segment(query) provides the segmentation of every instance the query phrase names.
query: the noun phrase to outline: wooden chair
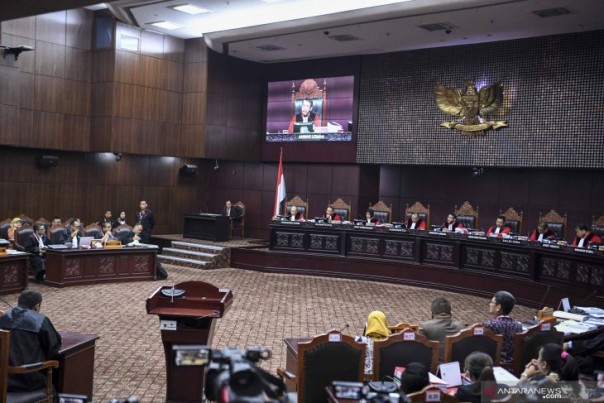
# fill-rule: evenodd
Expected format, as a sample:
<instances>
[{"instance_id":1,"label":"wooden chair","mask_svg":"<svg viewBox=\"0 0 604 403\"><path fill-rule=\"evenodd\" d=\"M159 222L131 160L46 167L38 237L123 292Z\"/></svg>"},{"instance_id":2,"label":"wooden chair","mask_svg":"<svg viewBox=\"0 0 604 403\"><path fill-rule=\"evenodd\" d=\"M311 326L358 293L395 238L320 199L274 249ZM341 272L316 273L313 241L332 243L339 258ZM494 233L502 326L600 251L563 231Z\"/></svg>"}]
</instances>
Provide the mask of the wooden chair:
<instances>
[{"instance_id":1,"label":"wooden chair","mask_svg":"<svg viewBox=\"0 0 604 403\"><path fill-rule=\"evenodd\" d=\"M308 200L306 201L303 200L297 195L284 203L284 215L290 214L289 213L291 206L296 206L299 213L303 215L305 219L309 219L309 205Z\"/></svg>"},{"instance_id":2,"label":"wooden chair","mask_svg":"<svg viewBox=\"0 0 604 403\"><path fill-rule=\"evenodd\" d=\"M523 224L523 214L522 210L519 215L514 208L510 206L504 213L500 208L500 215L506 218L505 224L510 227L512 232L516 234L523 234L524 229Z\"/></svg>"},{"instance_id":3,"label":"wooden chair","mask_svg":"<svg viewBox=\"0 0 604 403\"><path fill-rule=\"evenodd\" d=\"M395 325L391 326L388 326L389 330L393 333L398 333L406 329L412 329L416 333L419 329L419 325L417 324L412 324L405 322L400 322Z\"/></svg>"},{"instance_id":4,"label":"wooden chair","mask_svg":"<svg viewBox=\"0 0 604 403\"><path fill-rule=\"evenodd\" d=\"M597 220L595 216L595 214L592 218L592 225L591 232L592 232L600 236L600 237L604 237L604 215L600 216ZM0 234L0 238L2 237Z\"/></svg>"},{"instance_id":5,"label":"wooden chair","mask_svg":"<svg viewBox=\"0 0 604 403\"><path fill-rule=\"evenodd\" d=\"M486 353L492 358L495 363L499 363L503 341L503 336L498 334L480 324L475 324L467 328L462 330L455 335L447 336L445 341L444 362L449 362L458 361L460 364L460 368L464 368L466 357L474 351L478 351Z\"/></svg>"},{"instance_id":6,"label":"wooden chair","mask_svg":"<svg viewBox=\"0 0 604 403\"><path fill-rule=\"evenodd\" d=\"M374 212L374 218L378 219L382 223L392 223L392 203L388 207L383 201L379 201L373 205L369 202L369 209Z\"/></svg>"},{"instance_id":7,"label":"wooden chair","mask_svg":"<svg viewBox=\"0 0 604 403\"><path fill-rule=\"evenodd\" d=\"M83 231L83 236L92 237L96 239L99 239L103 237L103 232L101 227L97 224L91 224L87 226L86 226Z\"/></svg>"},{"instance_id":8,"label":"wooden chair","mask_svg":"<svg viewBox=\"0 0 604 403\"><path fill-rule=\"evenodd\" d=\"M344 202L342 198L338 198L333 202L328 202L328 206L331 206L333 209L335 214L339 215L342 221L350 221L352 216L352 212L351 201L347 202L349 203Z\"/></svg>"},{"instance_id":9,"label":"wooden chair","mask_svg":"<svg viewBox=\"0 0 604 403\"><path fill-rule=\"evenodd\" d=\"M526 365L533 359L538 357L539 348L548 343L554 343L562 345L564 340L564 333L557 331L554 326L555 322L551 320L544 320L522 332L516 334L514 338L513 362L511 370L516 376L520 376Z\"/></svg>"},{"instance_id":10,"label":"wooden chair","mask_svg":"<svg viewBox=\"0 0 604 403\"><path fill-rule=\"evenodd\" d=\"M404 221L411 219L412 214L417 213L420 219L424 221L426 225L426 229L430 229L430 204L427 208L420 202L418 201L411 206L406 203Z\"/></svg>"},{"instance_id":11,"label":"wooden chair","mask_svg":"<svg viewBox=\"0 0 604 403\"><path fill-rule=\"evenodd\" d=\"M306 343L298 343L298 353L297 374L281 369L277 370L278 376L297 383L298 403L314 403L327 401L327 394L325 388L335 380L357 382L362 382L364 378L364 371L366 344L355 342L353 337L343 335L337 331L333 331L326 334L318 336Z\"/></svg>"},{"instance_id":12,"label":"wooden chair","mask_svg":"<svg viewBox=\"0 0 604 403\"><path fill-rule=\"evenodd\" d=\"M8 229L10 226L11 220L10 218L0 222L0 239L8 239Z\"/></svg>"},{"instance_id":13,"label":"wooden chair","mask_svg":"<svg viewBox=\"0 0 604 403\"><path fill-rule=\"evenodd\" d=\"M14 246L16 250L21 251L25 251L25 247L23 246L27 244L28 239L33 233L33 227L24 224L21 228L15 231Z\"/></svg>"},{"instance_id":14,"label":"wooden chair","mask_svg":"<svg viewBox=\"0 0 604 403\"><path fill-rule=\"evenodd\" d=\"M459 209L456 204L455 207L454 212L457 216L457 220L462 223L465 228L479 228L479 209L478 205L475 210L472 205L466 200Z\"/></svg>"},{"instance_id":15,"label":"wooden chair","mask_svg":"<svg viewBox=\"0 0 604 403\"><path fill-rule=\"evenodd\" d=\"M68 231L66 227L64 226L55 226L50 229L50 231L49 240L50 244L62 244L67 236Z\"/></svg>"},{"instance_id":16,"label":"wooden chair","mask_svg":"<svg viewBox=\"0 0 604 403\"><path fill-rule=\"evenodd\" d=\"M555 233L557 238L562 239L566 239L568 230L567 227L567 214L565 213L563 218L559 213L552 209L544 216L540 211L538 222L539 223L545 222L549 230Z\"/></svg>"},{"instance_id":17,"label":"wooden chair","mask_svg":"<svg viewBox=\"0 0 604 403\"><path fill-rule=\"evenodd\" d=\"M8 402L15 401L27 403L42 402L53 403L52 368L58 368L59 362L55 360L44 361L38 365L30 367L17 367L9 366L10 331L0 330L0 402ZM23 392L7 392L8 374L26 374L40 371L46 369L46 384L45 388L33 391Z\"/></svg>"},{"instance_id":18,"label":"wooden chair","mask_svg":"<svg viewBox=\"0 0 604 403\"><path fill-rule=\"evenodd\" d=\"M429 340L424 336L416 333L409 328L400 333L393 334L384 340L374 342L373 357L373 376L374 380L381 380L394 374L395 367L400 366L405 366L412 362L421 362L431 372L435 373L438 365L439 349L439 342Z\"/></svg>"},{"instance_id":19,"label":"wooden chair","mask_svg":"<svg viewBox=\"0 0 604 403\"><path fill-rule=\"evenodd\" d=\"M438 402L459 402L459 400L452 396L444 392L436 386L429 385L420 391L412 393L406 396L410 399L411 403Z\"/></svg>"},{"instance_id":20,"label":"wooden chair","mask_svg":"<svg viewBox=\"0 0 604 403\"><path fill-rule=\"evenodd\" d=\"M235 229L241 229L241 238L244 239L245 216L246 211L246 207L244 203L238 200L234 205L240 210L240 214L239 218L235 219L231 219L230 223L230 227L231 237L232 238Z\"/></svg>"}]
</instances>

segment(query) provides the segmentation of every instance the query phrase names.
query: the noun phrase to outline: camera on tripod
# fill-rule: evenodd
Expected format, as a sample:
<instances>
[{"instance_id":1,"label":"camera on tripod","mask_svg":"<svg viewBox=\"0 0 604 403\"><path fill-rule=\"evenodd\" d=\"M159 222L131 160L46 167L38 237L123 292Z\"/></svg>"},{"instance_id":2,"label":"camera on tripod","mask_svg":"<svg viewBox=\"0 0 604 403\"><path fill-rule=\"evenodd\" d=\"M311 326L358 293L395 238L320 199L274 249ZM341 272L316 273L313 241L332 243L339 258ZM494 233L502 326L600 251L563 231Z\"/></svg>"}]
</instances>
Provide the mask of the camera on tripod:
<instances>
[{"instance_id":1,"label":"camera on tripod","mask_svg":"<svg viewBox=\"0 0 604 403\"><path fill-rule=\"evenodd\" d=\"M191 345L174 345L176 366L205 366L205 396L209 401L236 403L279 403L288 401L283 381L255 365L261 360L268 360L271 356L270 350L260 347L254 347L245 349L227 348L221 350L213 349L207 346Z\"/></svg>"}]
</instances>

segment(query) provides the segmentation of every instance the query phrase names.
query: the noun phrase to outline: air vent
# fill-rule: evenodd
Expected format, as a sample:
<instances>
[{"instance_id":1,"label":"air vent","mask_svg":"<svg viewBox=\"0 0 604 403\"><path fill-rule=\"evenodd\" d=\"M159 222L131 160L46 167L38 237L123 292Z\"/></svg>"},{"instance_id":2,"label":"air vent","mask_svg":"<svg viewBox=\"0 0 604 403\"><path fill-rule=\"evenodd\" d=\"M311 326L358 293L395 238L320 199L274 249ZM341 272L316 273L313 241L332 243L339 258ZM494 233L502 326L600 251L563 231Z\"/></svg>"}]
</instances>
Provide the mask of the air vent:
<instances>
[{"instance_id":1,"label":"air vent","mask_svg":"<svg viewBox=\"0 0 604 403\"><path fill-rule=\"evenodd\" d=\"M254 49L264 51L270 51L285 50L287 49L273 44L265 44L263 45L262 45L254 47Z\"/></svg>"},{"instance_id":2,"label":"air vent","mask_svg":"<svg viewBox=\"0 0 604 403\"><path fill-rule=\"evenodd\" d=\"M457 27L449 23L443 22L441 23L436 23L420 25L419 27L431 32L438 31L444 31L452 29Z\"/></svg>"},{"instance_id":3,"label":"air vent","mask_svg":"<svg viewBox=\"0 0 604 403\"><path fill-rule=\"evenodd\" d=\"M341 34L339 35L332 35L328 37L331 39L339 42L356 41L361 40L361 38L348 34Z\"/></svg>"},{"instance_id":4,"label":"air vent","mask_svg":"<svg viewBox=\"0 0 604 403\"><path fill-rule=\"evenodd\" d=\"M555 8L539 10L533 11L532 13L542 18L546 18L551 17L565 15L573 13L568 9L564 7L558 7L560 8Z\"/></svg>"}]
</instances>

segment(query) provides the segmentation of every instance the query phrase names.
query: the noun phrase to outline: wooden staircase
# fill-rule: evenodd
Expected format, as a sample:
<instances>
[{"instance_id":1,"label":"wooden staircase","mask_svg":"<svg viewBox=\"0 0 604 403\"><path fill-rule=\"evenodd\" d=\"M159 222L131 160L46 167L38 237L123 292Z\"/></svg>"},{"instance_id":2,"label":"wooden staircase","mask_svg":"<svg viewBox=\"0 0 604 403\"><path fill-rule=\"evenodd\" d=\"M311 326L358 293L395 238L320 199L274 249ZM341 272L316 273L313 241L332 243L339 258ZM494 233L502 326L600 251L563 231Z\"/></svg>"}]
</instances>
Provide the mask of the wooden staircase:
<instances>
[{"instance_id":1,"label":"wooden staircase","mask_svg":"<svg viewBox=\"0 0 604 403\"><path fill-rule=\"evenodd\" d=\"M225 267L229 267L230 263L230 248L182 241L171 241L171 247L164 247L161 254L157 256L161 264L200 269L215 269Z\"/></svg>"}]
</instances>

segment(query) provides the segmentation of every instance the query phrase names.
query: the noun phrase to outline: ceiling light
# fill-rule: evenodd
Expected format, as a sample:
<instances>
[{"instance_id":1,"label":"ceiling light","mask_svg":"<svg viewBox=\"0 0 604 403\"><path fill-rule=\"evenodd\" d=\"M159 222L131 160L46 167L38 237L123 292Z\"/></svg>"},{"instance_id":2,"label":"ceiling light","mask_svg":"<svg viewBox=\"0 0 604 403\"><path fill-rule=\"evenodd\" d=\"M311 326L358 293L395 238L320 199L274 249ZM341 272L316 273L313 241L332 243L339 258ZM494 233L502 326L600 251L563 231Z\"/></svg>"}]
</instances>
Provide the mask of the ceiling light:
<instances>
[{"instance_id":1,"label":"ceiling light","mask_svg":"<svg viewBox=\"0 0 604 403\"><path fill-rule=\"evenodd\" d=\"M159 22L148 23L146 24L151 25L160 28L168 30L171 30L183 28L183 26L167 21L157 21Z\"/></svg>"},{"instance_id":2,"label":"ceiling light","mask_svg":"<svg viewBox=\"0 0 604 403\"><path fill-rule=\"evenodd\" d=\"M184 4L180 5L169 7L177 11L183 12L191 15L195 15L210 12L210 10L203 8L198 7L191 4Z\"/></svg>"}]
</instances>

